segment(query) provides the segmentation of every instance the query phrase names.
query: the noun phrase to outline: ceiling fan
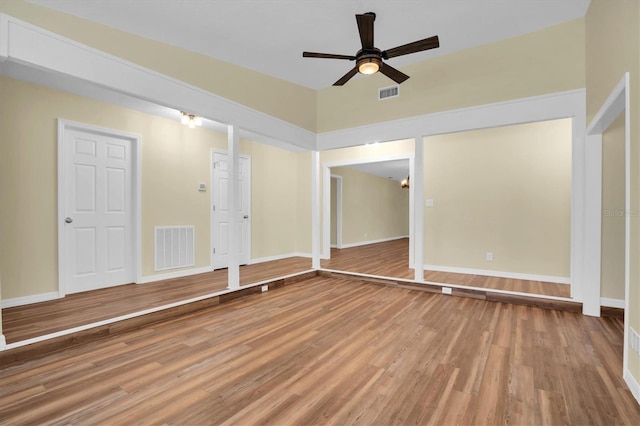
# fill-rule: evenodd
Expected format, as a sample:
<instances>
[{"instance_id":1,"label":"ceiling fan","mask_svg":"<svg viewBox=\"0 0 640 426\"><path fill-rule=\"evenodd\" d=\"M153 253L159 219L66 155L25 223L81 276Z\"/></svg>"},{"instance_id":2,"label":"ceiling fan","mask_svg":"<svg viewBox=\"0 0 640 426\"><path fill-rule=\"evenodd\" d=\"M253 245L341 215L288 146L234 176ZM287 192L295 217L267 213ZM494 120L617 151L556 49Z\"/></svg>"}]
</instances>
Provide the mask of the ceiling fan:
<instances>
[{"instance_id":1,"label":"ceiling fan","mask_svg":"<svg viewBox=\"0 0 640 426\"><path fill-rule=\"evenodd\" d=\"M409 76L383 62L391 58L427 50L439 47L439 39L437 35L390 49L382 51L374 46L374 22L377 14L369 12L355 15L357 23L362 46L355 56L309 52L303 52L303 57L334 59L340 59L356 61L356 66L332 85L337 86L342 86L349 80L359 72L363 74L373 74L379 71L399 84L407 80Z\"/></svg>"}]
</instances>

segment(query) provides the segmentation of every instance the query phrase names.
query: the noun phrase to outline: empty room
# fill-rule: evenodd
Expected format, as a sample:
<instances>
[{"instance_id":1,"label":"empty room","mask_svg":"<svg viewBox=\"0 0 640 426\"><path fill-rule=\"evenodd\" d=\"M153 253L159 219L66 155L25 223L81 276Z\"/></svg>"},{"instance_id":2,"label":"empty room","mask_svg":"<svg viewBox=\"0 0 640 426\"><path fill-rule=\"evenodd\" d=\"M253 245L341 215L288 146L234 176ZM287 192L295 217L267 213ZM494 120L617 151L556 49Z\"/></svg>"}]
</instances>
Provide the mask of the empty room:
<instances>
[{"instance_id":1,"label":"empty room","mask_svg":"<svg viewBox=\"0 0 640 426\"><path fill-rule=\"evenodd\" d=\"M541 424L640 425L640 118L640 4L635 0L294 1L0 0L0 424Z\"/></svg>"}]
</instances>

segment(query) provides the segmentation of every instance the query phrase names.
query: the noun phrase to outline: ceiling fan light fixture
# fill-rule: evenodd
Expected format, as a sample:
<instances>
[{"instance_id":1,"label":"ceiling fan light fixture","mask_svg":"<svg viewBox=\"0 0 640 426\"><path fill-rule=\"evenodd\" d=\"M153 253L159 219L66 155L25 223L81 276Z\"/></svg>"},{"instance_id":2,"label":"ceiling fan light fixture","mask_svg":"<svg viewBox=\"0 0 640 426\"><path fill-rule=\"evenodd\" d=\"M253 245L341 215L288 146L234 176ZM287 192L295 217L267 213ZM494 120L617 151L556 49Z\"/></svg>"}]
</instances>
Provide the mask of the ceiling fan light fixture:
<instances>
[{"instance_id":1,"label":"ceiling fan light fixture","mask_svg":"<svg viewBox=\"0 0 640 426\"><path fill-rule=\"evenodd\" d=\"M189 128L193 128L202 126L202 118L197 116L194 114L192 114L181 111L181 123L188 126Z\"/></svg>"},{"instance_id":2,"label":"ceiling fan light fixture","mask_svg":"<svg viewBox=\"0 0 640 426\"><path fill-rule=\"evenodd\" d=\"M381 63L380 59L376 57L366 57L359 60L357 64L359 73L367 75L374 74L379 71Z\"/></svg>"}]
</instances>

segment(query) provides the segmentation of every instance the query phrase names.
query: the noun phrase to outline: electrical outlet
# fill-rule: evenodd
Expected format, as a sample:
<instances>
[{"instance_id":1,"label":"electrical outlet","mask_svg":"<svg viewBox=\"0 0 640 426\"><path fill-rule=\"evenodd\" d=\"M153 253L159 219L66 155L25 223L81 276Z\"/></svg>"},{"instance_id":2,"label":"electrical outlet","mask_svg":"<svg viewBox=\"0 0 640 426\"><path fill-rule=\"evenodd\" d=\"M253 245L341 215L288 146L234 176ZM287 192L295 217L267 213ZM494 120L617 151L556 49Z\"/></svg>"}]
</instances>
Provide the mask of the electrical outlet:
<instances>
[{"instance_id":1,"label":"electrical outlet","mask_svg":"<svg viewBox=\"0 0 640 426\"><path fill-rule=\"evenodd\" d=\"M451 295L452 293L452 288L446 287L442 287L442 292L443 294L447 294Z\"/></svg>"},{"instance_id":2,"label":"electrical outlet","mask_svg":"<svg viewBox=\"0 0 640 426\"><path fill-rule=\"evenodd\" d=\"M487 252L486 255L486 261L493 261L493 253L491 252Z\"/></svg>"},{"instance_id":3,"label":"electrical outlet","mask_svg":"<svg viewBox=\"0 0 640 426\"><path fill-rule=\"evenodd\" d=\"M268 285L264 285L262 286L261 287L261 291L263 292L267 292L268 290Z\"/></svg>"}]
</instances>

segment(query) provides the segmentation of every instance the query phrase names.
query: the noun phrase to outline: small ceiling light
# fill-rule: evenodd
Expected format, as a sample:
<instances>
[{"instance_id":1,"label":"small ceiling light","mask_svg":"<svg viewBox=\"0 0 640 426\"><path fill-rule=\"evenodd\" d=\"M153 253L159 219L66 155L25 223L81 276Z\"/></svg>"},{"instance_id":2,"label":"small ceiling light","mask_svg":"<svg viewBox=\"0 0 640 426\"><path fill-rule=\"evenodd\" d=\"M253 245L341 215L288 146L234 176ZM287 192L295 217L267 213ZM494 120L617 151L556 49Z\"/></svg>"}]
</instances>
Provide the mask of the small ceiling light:
<instances>
[{"instance_id":1,"label":"small ceiling light","mask_svg":"<svg viewBox=\"0 0 640 426\"><path fill-rule=\"evenodd\" d=\"M190 128L194 128L197 126L202 126L202 119L193 114L189 114L185 112L181 112L181 123L186 125Z\"/></svg>"},{"instance_id":2,"label":"small ceiling light","mask_svg":"<svg viewBox=\"0 0 640 426\"><path fill-rule=\"evenodd\" d=\"M410 181L409 175L407 178L401 181L401 188L406 189L408 189L410 187L409 184L409 179Z\"/></svg>"},{"instance_id":3,"label":"small ceiling light","mask_svg":"<svg viewBox=\"0 0 640 426\"><path fill-rule=\"evenodd\" d=\"M373 74L379 71L381 65L381 61L379 57L375 55L366 55L359 59L357 63L358 71L362 74L368 75Z\"/></svg>"}]
</instances>

